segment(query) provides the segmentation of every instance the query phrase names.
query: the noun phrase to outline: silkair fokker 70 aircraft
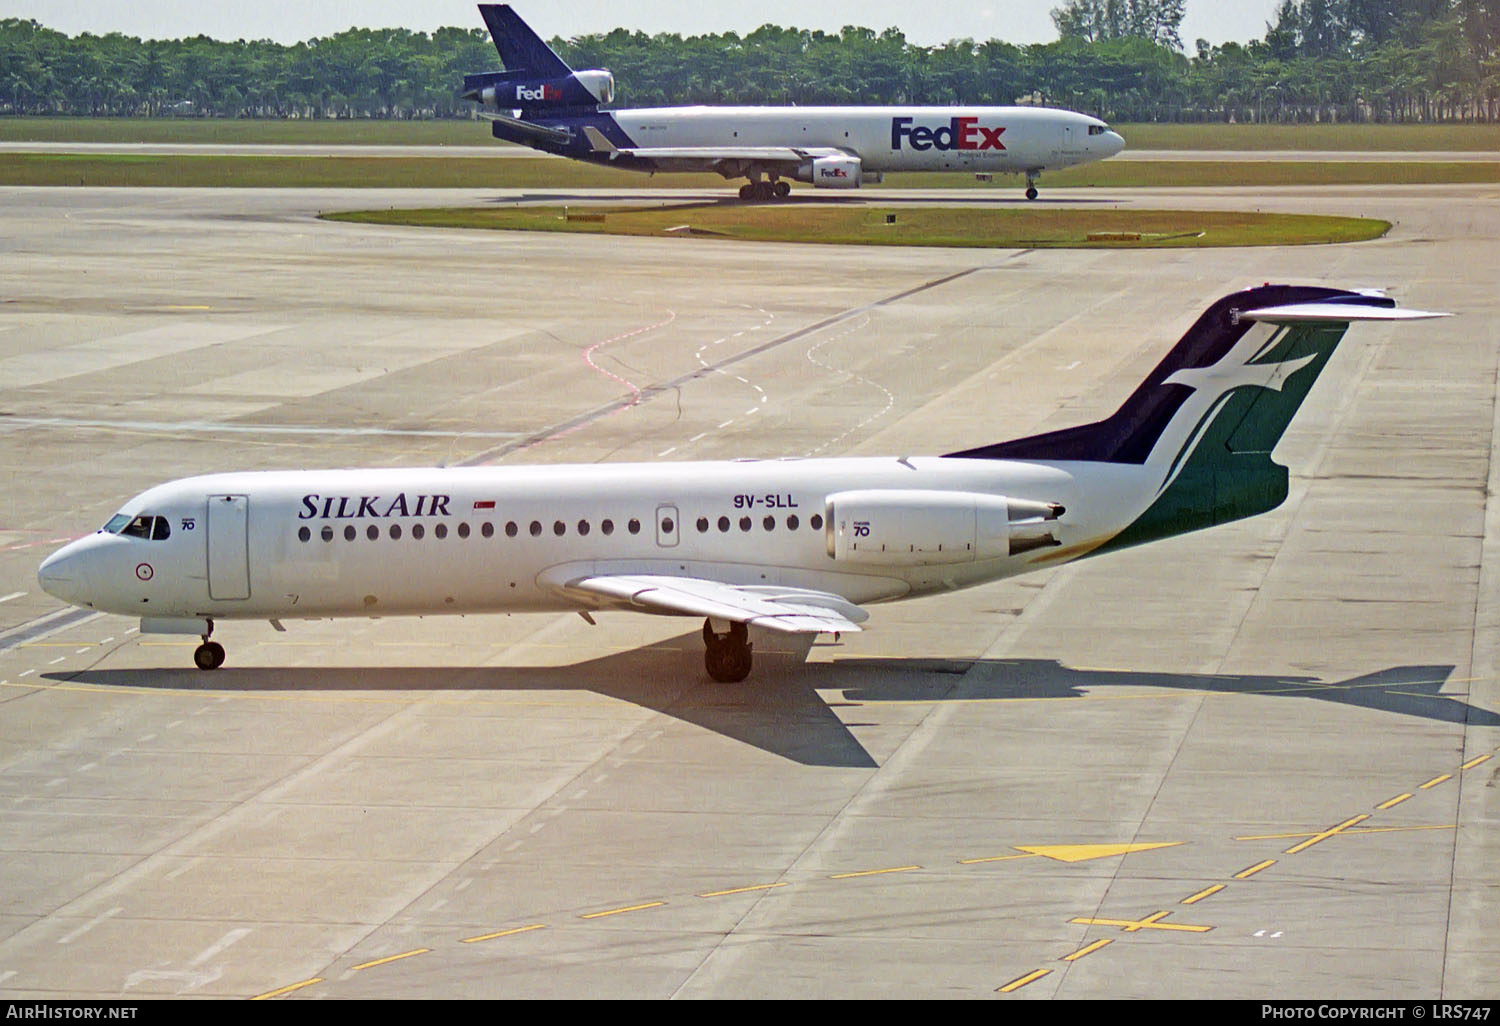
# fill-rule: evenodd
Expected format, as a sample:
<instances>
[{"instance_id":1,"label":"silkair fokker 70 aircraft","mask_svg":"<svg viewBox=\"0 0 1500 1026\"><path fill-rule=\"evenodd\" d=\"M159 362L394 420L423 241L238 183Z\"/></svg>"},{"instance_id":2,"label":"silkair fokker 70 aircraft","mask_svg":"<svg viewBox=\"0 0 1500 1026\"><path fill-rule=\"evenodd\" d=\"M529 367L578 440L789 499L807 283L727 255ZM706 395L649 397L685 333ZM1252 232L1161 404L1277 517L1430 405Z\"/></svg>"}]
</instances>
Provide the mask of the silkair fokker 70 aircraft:
<instances>
[{"instance_id":1,"label":"silkair fokker 70 aircraft","mask_svg":"<svg viewBox=\"0 0 1500 1026\"><path fill-rule=\"evenodd\" d=\"M464 96L497 113L488 113L494 137L574 159L643 172L713 172L727 179L748 178L740 198L766 200L788 196L792 179L820 188L853 189L895 171L1002 173L1025 174L1027 199L1036 198L1036 182L1043 171L1088 163L1117 154L1125 141L1098 119L1074 112L1040 107L678 107L606 111L599 108L614 101L614 79L608 70L573 71L508 5L480 4L480 10L507 71L465 76Z\"/></svg>"},{"instance_id":2,"label":"silkair fokker 70 aircraft","mask_svg":"<svg viewBox=\"0 0 1500 1026\"><path fill-rule=\"evenodd\" d=\"M1440 316L1400 309L1380 294L1269 284L1225 297L1210 307L1115 414L1099 422L935 457L228 473L188 478L156 487L129 501L102 529L61 549L41 565L38 581L47 592L74 605L141 618L141 631L202 635L194 660L204 670L221 666L225 650L209 638L217 619L284 619L460 613L627 610L704 618L707 672L717 681L742 681L752 669L748 626L797 635L857 631L868 615L860 606L962 588L1254 515L1277 507L1288 494L1288 475L1270 453L1351 322Z\"/></svg>"}]
</instances>

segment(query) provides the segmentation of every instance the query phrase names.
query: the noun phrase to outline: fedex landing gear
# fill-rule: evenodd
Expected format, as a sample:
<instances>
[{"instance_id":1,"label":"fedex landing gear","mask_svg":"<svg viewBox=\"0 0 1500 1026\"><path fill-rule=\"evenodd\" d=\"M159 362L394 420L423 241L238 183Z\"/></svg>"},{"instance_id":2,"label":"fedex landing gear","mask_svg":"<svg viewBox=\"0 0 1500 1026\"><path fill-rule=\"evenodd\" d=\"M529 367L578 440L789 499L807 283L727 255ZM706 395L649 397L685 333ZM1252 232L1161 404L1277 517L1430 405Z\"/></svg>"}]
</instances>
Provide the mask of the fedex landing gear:
<instances>
[{"instance_id":1,"label":"fedex landing gear","mask_svg":"<svg viewBox=\"0 0 1500 1026\"><path fill-rule=\"evenodd\" d=\"M1036 187L1036 183L1040 175L1040 171L1028 171L1026 174L1026 182L1025 197L1029 200L1035 200L1038 195L1038 191Z\"/></svg>"},{"instance_id":2,"label":"fedex landing gear","mask_svg":"<svg viewBox=\"0 0 1500 1026\"><path fill-rule=\"evenodd\" d=\"M748 630L745 624L737 622L731 624L728 632L724 634L715 633L711 620L706 618L703 633L706 646L705 663L708 674L714 681L722 683L737 683L745 680L752 668L752 645L748 639Z\"/></svg>"},{"instance_id":3,"label":"fedex landing gear","mask_svg":"<svg viewBox=\"0 0 1500 1026\"><path fill-rule=\"evenodd\" d=\"M776 179L764 181L758 179L747 183L739 188L739 195L742 200L769 201L777 199L783 199L789 196L791 189L789 183Z\"/></svg>"},{"instance_id":4,"label":"fedex landing gear","mask_svg":"<svg viewBox=\"0 0 1500 1026\"><path fill-rule=\"evenodd\" d=\"M219 643L209 640L213 629L213 624L210 619L207 623L207 630L202 636L202 644L195 649L194 656L194 661L199 670L213 670L219 668L224 663L226 656L225 649Z\"/></svg>"}]
</instances>

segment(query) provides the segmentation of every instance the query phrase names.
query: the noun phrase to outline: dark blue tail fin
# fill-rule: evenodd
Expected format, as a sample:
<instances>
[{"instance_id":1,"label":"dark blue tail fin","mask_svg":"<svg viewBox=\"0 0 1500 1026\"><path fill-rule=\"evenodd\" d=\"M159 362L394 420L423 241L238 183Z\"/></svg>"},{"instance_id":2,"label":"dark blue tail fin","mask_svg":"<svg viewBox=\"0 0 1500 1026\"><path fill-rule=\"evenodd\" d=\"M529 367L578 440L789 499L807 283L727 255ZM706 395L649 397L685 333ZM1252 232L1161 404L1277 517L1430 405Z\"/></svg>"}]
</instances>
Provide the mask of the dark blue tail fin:
<instances>
[{"instance_id":1,"label":"dark blue tail fin","mask_svg":"<svg viewBox=\"0 0 1500 1026\"><path fill-rule=\"evenodd\" d=\"M508 72L522 72L529 78L559 78L570 75L572 70L507 4L479 4L479 10L489 30L495 45Z\"/></svg>"}]
</instances>

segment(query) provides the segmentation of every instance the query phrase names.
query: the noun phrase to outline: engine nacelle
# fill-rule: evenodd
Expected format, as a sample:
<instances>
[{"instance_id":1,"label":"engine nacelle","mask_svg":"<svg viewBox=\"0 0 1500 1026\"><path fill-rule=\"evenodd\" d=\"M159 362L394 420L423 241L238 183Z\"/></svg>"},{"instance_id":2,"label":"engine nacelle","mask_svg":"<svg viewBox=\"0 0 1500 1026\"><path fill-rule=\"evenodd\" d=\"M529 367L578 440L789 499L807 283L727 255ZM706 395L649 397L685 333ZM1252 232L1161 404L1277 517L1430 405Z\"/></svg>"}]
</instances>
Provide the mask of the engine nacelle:
<instances>
[{"instance_id":1,"label":"engine nacelle","mask_svg":"<svg viewBox=\"0 0 1500 1026\"><path fill-rule=\"evenodd\" d=\"M555 79L536 79L515 77L506 72L467 77L465 96L486 106L501 110L534 110L542 108L593 107L612 102L614 97L614 78L608 70L590 70Z\"/></svg>"},{"instance_id":2,"label":"engine nacelle","mask_svg":"<svg viewBox=\"0 0 1500 1026\"><path fill-rule=\"evenodd\" d=\"M885 566L913 566L964 563L1003 558L1035 549L1060 545L1055 522L1066 512L1061 505L978 493L925 490L860 490L836 493L827 497L825 515L827 552L831 558L846 563Z\"/></svg>"},{"instance_id":3,"label":"engine nacelle","mask_svg":"<svg viewBox=\"0 0 1500 1026\"><path fill-rule=\"evenodd\" d=\"M862 164L859 157L841 155L817 158L799 167L796 172L796 179L813 184L816 188L847 189L859 188L862 180Z\"/></svg>"}]
</instances>

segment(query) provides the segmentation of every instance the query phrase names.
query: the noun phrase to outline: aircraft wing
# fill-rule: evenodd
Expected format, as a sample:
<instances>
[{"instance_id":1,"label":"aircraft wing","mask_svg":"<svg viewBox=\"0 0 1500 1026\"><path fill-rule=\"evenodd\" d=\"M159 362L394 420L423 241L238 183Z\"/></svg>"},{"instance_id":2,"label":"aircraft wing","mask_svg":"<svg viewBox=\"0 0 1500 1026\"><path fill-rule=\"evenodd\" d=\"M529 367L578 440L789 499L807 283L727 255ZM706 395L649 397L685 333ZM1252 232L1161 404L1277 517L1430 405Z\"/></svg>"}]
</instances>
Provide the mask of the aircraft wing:
<instances>
[{"instance_id":1,"label":"aircraft wing","mask_svg":"<svg viewBox=\"0 0 1500 1026\"><path fill-rule=\"evenodd\" d=\"M804 634L856 631L868 615L863 609L834 594L805 589L733 585L713 580L646 574L606 574L574 578L557 584L563 591L657 613L701 616L753 625L785 633Z\"/></svg>"},{"instance_id":2,"label":"aircraft wing","mask_svg":"<svg viewBox=\"0 0 1500 1026\"><path fill-rule=\"evenodd\" d=\"M594 151L651 161L680 170L716 170L723 164L780 164L796 168L812 159L830 156L849 156L846 152L837 148L776 146L744 147L729 146L707 147L640 147L618 148L594 127L589 126L582 129Z\"/></svg>"}]
</instances>

